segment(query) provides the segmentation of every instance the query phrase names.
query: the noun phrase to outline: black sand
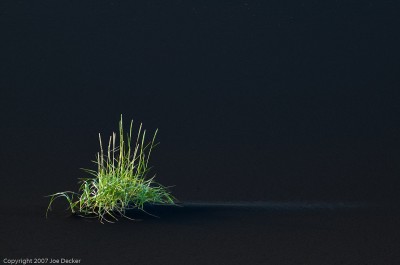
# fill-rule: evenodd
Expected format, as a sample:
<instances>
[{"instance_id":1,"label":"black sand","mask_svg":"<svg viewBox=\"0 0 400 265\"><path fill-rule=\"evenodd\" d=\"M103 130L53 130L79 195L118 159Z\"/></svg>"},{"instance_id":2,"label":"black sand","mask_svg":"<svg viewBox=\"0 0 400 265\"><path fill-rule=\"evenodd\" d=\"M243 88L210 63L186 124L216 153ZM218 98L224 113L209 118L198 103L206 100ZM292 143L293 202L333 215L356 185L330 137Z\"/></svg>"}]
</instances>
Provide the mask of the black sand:
<instances>
[{"instance_id":1,"label":"black sand","mask_svg":"<svg viewBox=\"0 0 400 265\"><path fill-rule=\"evenodd\" d=\"M58 207L46 220L44 216L44 207L2 209L1 214L2 225L1 238L2 258L71 258L80 259L82 264L387 264L400 264L400 233L398 227L400 219L400 213L392 208L380 208L372 205L304 204L235 204L187 203L181 208L159 207L147 208L151 213L157 214L160 218L143 215L134 211L130 212L130 217L142 218L142 221L131 221L124 219L114 224L101 224L97 221L71 216Z\"/></svg>"}]
</instances>

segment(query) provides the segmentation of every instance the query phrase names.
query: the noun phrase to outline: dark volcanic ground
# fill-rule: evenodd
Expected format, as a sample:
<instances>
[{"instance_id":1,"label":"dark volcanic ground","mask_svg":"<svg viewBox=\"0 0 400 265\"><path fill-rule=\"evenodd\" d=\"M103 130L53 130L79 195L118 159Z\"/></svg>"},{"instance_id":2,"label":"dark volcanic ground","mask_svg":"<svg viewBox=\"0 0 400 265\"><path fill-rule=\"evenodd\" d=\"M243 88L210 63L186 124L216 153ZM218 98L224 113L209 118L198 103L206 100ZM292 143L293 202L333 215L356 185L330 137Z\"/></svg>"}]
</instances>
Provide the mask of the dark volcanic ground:
<instances>
[{"instance_id":1,"label":"dark volcanic ground","mask_svg":"<svg viewBox=\"0 0 400 265\"><path fill-rule=\"evenodd\" d=\"M130 212L131 217L143 218L140 222L124 219L114 224L101 224L97 221L71 216L57 205L47 220L44 215L45 206L33 207L4 208L0 211L2 223L1 230L1 258L74 258L81 259L81 264L317 264L400 264L400 233L398 227L400 219L400 213L392 207L382 207L369 205L345 204L263 203L247 204L185 203L182 208L161 207L147 208L151 213L156 214L161 218L146 217L137 212Z\"/></svg>"}]
</instances>

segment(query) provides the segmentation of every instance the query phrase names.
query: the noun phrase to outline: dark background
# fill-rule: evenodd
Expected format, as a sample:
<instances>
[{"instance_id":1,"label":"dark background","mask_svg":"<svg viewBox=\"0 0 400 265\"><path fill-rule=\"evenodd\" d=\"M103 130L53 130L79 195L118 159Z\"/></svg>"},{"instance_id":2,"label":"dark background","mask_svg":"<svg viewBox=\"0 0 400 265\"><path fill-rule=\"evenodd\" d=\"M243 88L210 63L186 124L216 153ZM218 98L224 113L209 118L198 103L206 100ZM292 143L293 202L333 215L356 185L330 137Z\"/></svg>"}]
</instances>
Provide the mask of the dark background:
<instances>
[{"instance_id":1,"label":"dark background","mask_svg":"<svg viewBox=\"0 0 400 265\"><path fill-rule=\"evenodd\" d=\"M44 195L60 191L77 189L76 179L85 175L78 168L94 166L90 163L98 149L98 132L106 137L117 129L120 114L151 131L158 127L160 144L151 161L159 181L165 185L177 185L171 190L182 201L196 200L207 201L353 201L396 202L400 197L399 84L400 34L399 5L397 1L95 1L2 1L0 5L1 171L2 202L47 204Z\"/></svg>"},{"instance_id":2,"label":"dark background","mask_svg":"<svg viewBox=\"0 0 400 265\"><path fill-rule=\"evenodd\" d=\"M400 198L400 92L400 1L297 1L293 0L239 1L105 1L30 1L0 1L0 262L5 258L77 258L85 265L96 264L251 264L400 265L400 213L398 205ZM185 207L155 207L148 210L162 218L144 215L144 220L135 222L124 219L113 225L103 225L97 220L78 218L63 209L61 200L56 202L48 219L44 217L49 200L43 196L61 191L78 189L77 178L87 176L78 168L91 166L98 148L98 132L106 137L117 129L120 113L127 123L133 118L136 129L141 121L150 132L159 127L159 147L153 154L152 165L160 183L175 186L172 191ZM127 212L132 218L142 218L138 211Z\"/></svg>"}]
</instances>

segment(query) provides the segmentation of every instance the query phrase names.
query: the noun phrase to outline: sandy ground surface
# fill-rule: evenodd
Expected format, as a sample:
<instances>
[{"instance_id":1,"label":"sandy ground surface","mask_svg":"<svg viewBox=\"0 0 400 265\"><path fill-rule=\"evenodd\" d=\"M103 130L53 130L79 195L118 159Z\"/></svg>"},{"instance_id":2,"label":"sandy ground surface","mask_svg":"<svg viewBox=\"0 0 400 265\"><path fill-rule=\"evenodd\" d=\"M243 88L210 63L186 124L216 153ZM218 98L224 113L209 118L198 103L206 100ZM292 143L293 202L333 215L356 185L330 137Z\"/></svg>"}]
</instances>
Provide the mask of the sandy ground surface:
<instances>
[{"instance_id":1,"label":"sandy ground surface","mask_svg":"<svg viewBox=\"0 0 400 265\"><path fill-rule=\"evenodd\" d=\"M24 258L45 258L59 260L61 265L62 258L80 260L80 264L266 264L400 264L400 212L392 208L345 206L331 207L327 204L294 205L276 204L237 204L187 203L181 208L158 207L148 208L152 213L157 214L160 218L141 215L137 212L131 212L129 216L143 219L135 222L124 219L114 224L101 224L97 221L71 216L59 206L50 214L47 220L44 215L45 206L25 208L3 208L1 212L1 258L15 259Z\"/></svg>"}]
</instances>

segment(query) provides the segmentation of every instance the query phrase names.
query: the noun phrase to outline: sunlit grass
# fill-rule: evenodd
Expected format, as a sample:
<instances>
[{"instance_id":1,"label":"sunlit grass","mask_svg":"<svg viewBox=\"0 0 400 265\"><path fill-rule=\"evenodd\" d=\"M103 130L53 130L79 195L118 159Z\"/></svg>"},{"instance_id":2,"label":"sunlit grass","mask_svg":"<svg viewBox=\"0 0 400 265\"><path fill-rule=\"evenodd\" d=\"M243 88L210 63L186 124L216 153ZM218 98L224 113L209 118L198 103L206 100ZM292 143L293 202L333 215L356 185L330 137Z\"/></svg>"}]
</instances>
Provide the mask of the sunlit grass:
<instances>
[{"instance_id":1,"label":"sunlit grass","mask_svg":"<svg viewBox=\"0 0 400 265\"><path fill-rule=\"evenodd\" d=\"M146 130L142 129L141 123L134 144L132 141L132 129L133 121L131 121L129 131L124 138L122 114L119 124L119 133L118 138L115 132L110 137L108 141L107 149L103 151L103 143L100 133L99 136L100 150L96 155L96 160L92 161L97 165L97 170L87 169L82 169L92 177L80 179L80 186L78 192L68 191L60 192L50 195L50 201L46 213L46 217L55 199L63 197L68 201L71 212L76 213L85 217L97 217L103 224L103 221L112 222L121 217L132 219L126 216L126 211L130 209L138 209L144 211L144 204L149 203L175 205L176 200L168 190L169 189L154 181L155 176L149 177L150 166L148 166L151 153L153 149L156 145L155 141L158 129L155 131L151 141L146 143Z\"/></svg>"}]
</instances>

